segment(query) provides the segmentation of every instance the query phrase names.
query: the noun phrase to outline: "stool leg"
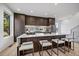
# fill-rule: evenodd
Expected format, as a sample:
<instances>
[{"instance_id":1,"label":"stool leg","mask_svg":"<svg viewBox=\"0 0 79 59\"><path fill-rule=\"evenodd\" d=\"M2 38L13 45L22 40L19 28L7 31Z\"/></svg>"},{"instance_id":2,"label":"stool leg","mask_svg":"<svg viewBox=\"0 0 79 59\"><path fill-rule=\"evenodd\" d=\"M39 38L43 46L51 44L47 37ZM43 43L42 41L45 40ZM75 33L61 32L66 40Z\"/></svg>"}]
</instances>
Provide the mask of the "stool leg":
<instances>
[{"instance_id":1,"label":"stool leg","mask_svg":"<svg viewBox=\"0 0 79 59\"><path fill-rule=\"evenodd\" d=\"M64 43L64 54L65 52L65 41Z\"/></svg>"},{"instance_id":2,"label":"stool leg","mask_svg":"<svg viewBox=\"0 0 79 59\"><path fill-rule=\"evenodd\" d=\"M43 55L43 46L42 48L42 57Z\"/></svg>"},{"instance_id":3,"label":"stool leg","mask_svg":"<svg viewBox=\"0 0 79 59\"><path fill-rule=\"evenodd\" d=\"M69 51L69 38L68 40L68 53Z\"/></svg>"},{"instance_id":4,"label":"stool leg","mask_svg":"<svg viewBox=\"0 0 79 59\"><path fill-rule=\"evenodd\" d=\"M74 40L73 42L73 51L74 49Z\"/></svg>"},{"instance_id":5,"label":"stool leg","mask_svg":"<svg viewBox=\"0 0 79 59\"><path fill-rule=\"evenodd\" d=\"M59 55L58 46L59 46L58 41L57 39L57 55Z\"/></svg>"},{"instance_id":6,"label":"stool leg","mask_svg":"<svg viewBox=\"0 0 79 59\"><path fill-rule=\"evenodd\" d=\"M57 55L59 55L58 46L58 42L57 45Z\"/></svg>"},{"instance_id":7,"label":"stool leg","mask_svg":"<svg viewBox=\"0 0 79 59\"><path fill-rule=\"evenodd\" d=\"M52 44L51 46L51 57L52 55Z\"/></svg>"},{"instance_id":8,"label":"stool leg","mask_svg":"<svg viewBox=\"0 0 79 59\"><path fill-rule=\"evenodd\" d=\"M32 55L34 56L34 48L32 51Z\"/></svg>"},{"instance_id":9,"label":"stool leg","mask_svg":"<svg viewBox=\"0 0 79 59\"><path fill-rule=\"evenodd\" d=\"M40 52L40 44L39 47L39 55L41 55Z\"/></svg>"},{"instance_id":10,"label":"stool leg","mask_svg":"<svg viewBox=\"0 0 79 59\"><path fill-rule=\"evenodd\" d=\"M32 54L34 57L34 41L33 44Z\"/></svg>"},{"instance_id":11,"label":"stool leg","mask_svg":"<svg viewBox=\"0 0 79 59\"><path fill-rule=\"evenodd\" d=\"M23 51L23 57L24 55L24 49Z\"/></svg>"},{"instance_id":12,"label":"stool leg","mask_svg":"<svg viewBox=\"0 0 79 59\"><path fill-rule=\"evenodd\" d=\"M19 51L17 56L20 56L20 51Z\"/></svg>"}]
</instances>

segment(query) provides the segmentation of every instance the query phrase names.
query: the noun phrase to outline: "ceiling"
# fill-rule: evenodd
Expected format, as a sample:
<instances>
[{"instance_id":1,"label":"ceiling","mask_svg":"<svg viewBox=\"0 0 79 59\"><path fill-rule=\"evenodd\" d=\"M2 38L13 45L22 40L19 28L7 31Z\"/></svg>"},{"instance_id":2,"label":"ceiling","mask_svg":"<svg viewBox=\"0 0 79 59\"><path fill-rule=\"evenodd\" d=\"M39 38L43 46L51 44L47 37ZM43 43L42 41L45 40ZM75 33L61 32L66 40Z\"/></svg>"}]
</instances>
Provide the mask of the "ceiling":
<instances>
[{"instance_id":1,"label":"ceiling","mask_svg":"<svg viewBox=\"0 0 79 59\"><path fill-rule=\"evenodd\" d=\"M61 18L66 16L75 14L75 13L79 12L79 3L8 3L4 4L7 5L13 12L18 13L29 15L36 16L46 17L50 17Z\"/></svg>"}]
</instances>

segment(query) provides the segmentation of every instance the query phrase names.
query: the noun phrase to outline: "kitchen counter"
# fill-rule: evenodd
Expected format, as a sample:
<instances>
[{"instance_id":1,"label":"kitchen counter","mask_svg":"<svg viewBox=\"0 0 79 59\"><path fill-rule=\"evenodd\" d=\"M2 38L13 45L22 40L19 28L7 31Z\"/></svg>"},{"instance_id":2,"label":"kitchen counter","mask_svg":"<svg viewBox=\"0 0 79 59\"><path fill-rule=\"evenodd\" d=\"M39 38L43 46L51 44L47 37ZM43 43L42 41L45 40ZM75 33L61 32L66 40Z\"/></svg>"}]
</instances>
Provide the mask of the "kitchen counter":
<instances>
[{"instance_id":1,"label":"kitchen counter","mask_svg":"<svg viewBox=\"0 0 79 59\"><path fill-rule=\"evenodd\" d=\"M24 34L21 35L17 37L17 43L19 44L20 43L20 39L25 38L31 38L44 37L55 37L60 36L58 37L65 36L65 35L60 34L56 34L52 33L50 34L38 33L32 35L28 35L24 33Z\"/></svg>"},{"instance_id":2,"label":"kitchen counter","mask_svg":"<svg viewBox=\"0 0 79 59\"><path fill-rule=\"evenodd\" d=\"M24 33L24 34L21 35L17 37L17 45L18 43L17 48L17 55L19 55L19 47L22 42L27 42L29 40L33 41L34 45L34 51L39 51L39 44L40 46L39 40L44 40L42 39L46 40L51 41L49 40L54 39L59 38L57 39L65 38L66 35L60 34L55 34L51 33L51 34L46 33L48 34L40 33L33 34L29 35L31 34L28 35ZM56 47L55 44L54 47ZM50 49L50 47L47 48ZM30 52L25 52L28 53ZM21 53L20 55L22 55ZM53 44L54 44L54 43L53 42Z\"/></svg>"},{"instance_id":3,"label":"kitchen counter","mask_svg":"<svg viewBox=\"0 0 79 59\"><path fill-rule=\"evenodd\" d=\"M40 33L36 34L30 35L23 33L25 34L23 34L16 38L23 38L32 37L36 37L47 36L52 36L53 35L53 36L57 34L39 34Z\"/></svg>"}]
</instances>

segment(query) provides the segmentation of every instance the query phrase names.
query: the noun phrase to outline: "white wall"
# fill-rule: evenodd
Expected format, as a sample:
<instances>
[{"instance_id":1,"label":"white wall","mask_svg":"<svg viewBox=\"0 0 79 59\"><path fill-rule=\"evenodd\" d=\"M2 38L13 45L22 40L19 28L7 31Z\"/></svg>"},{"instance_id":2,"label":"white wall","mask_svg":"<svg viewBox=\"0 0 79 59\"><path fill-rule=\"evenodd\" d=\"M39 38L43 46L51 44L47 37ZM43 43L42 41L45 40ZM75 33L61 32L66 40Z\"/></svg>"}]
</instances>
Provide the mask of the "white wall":
<instances>
[{"instance_id":1,"label":"white wall","mask_svg":"<svg viewBox=\"0 0 79 59\"><path fill-rule=\"evenodd\" d=\"M72 28L78 25L79 25L79 13L77 13L73 15L70 15L61 19L62 20L61 23L61 34L70 34Z\"/></svg>"},{"instance_id":2,"label":"white wall","mask_svg":"<svg viewBox=\"0 0 79 59\"><path fill-rule=\"evenodd\" d=\"M13 17L14 19L13 13L8 7L2 4L0 4L0 52L12 44L13 44L14 41L12 40L14 39L13 36ZM10 36L4 38L3 35L3 18L4 12L7 12L10 16L11 14L10 20L11 18L10 23Z\"/></svg>"},{"instance_id":3,"label":"white wall","mask_svg":"<svg viewBox=\"0 0 79 59\"><path fill-rule=\"evenodd\" d=\"M61 21L60 20L56 20L55 24L57 29L56 33L59 34L61 34Z\"/></svg>"}]
</instances>

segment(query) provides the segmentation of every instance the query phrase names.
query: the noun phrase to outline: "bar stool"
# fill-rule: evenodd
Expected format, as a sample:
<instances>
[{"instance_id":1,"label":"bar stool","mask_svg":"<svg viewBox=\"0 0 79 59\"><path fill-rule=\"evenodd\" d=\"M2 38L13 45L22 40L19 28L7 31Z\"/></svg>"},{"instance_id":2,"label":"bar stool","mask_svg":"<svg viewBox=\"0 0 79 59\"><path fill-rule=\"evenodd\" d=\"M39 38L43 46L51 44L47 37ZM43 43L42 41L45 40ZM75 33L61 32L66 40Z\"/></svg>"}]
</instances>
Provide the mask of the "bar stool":
<instances>
[{"instance_id":1,"label":"bar stool","mask_svg":"<svg viewBox=\"0 0 79 59\"><path fill-rule=\"evenodd\" d=\"M70 50L74 50L74 39L72 38L61 38L64 40L67 42L68 42L68 46L67 44L68 48L68 53ZM73 43L73 45L71 44L70 43ZM73 46L73 47L72 48L72 46Z\"/></svg>"},{"instance_id":2,"label":"bar stool","mask_svg":"<svg viewBox=\"0 0 79 59\"><path fill-rule=\"evenodd\" d=\"M44 48L43 50L44 47L48 48L46 47L51 46L51 56L52 54L52 43L47 40L42 40L38 42L41 44L42 48L42 56L43 54L43 52Z\"/></svg>"},{"instance_id":3,"label":"bar stool","mask_svg":"<svg viewBox=\"0 0 79 59\"><path fill-rule=\"evenodd\" d=\"M53 44L56 43L57 51L57 53L54 51L57 55L59 55L59 51L58 53L59 50L59 48L60 46L58 45L63 44L64 44L64 54L65 52L65 41L64 41L57 39L52 39ZM54 48L54 45L53 46Z\"/></svg>"},{"instance_id":4,"label":"bar stool","mask_svg":"<svg viewBox=\"0 0 79 59\"><path fill-rule=\"evenodd\" d=\"M32 41L28 42L25 42L20 45L19 50L19 51L23 51L23 56L24 54L24 50L32 50L32 54L34 57L34 45Z\"/></svg>"}]
</instances>

